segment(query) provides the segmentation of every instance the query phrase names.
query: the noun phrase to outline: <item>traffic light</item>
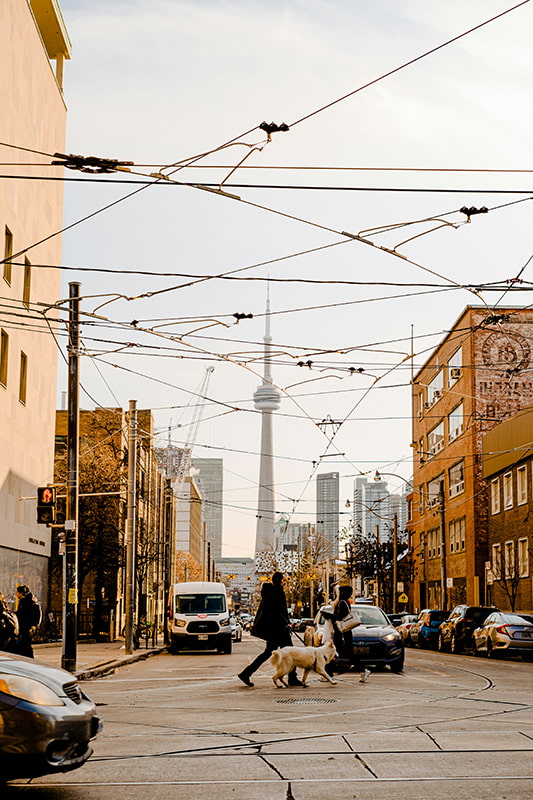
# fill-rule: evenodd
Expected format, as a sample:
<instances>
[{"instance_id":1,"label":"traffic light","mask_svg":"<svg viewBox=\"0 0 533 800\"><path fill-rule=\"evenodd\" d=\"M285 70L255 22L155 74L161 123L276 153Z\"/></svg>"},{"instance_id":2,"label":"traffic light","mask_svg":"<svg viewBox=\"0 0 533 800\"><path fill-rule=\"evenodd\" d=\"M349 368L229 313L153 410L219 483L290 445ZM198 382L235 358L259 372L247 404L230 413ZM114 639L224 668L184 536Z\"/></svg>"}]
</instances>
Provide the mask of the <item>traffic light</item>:
<instances>
[{"instance_id":1,"label":"traffic light","mask_svg":"<svg viewBox=\"0 0 533 800\"><path fill-rule=\"evenodd\" d=\"M54 523L56 519L56 488L47 486L45 487L38 487L37 492L37 523L49 525Z\"/></svg>"}]
</instances>

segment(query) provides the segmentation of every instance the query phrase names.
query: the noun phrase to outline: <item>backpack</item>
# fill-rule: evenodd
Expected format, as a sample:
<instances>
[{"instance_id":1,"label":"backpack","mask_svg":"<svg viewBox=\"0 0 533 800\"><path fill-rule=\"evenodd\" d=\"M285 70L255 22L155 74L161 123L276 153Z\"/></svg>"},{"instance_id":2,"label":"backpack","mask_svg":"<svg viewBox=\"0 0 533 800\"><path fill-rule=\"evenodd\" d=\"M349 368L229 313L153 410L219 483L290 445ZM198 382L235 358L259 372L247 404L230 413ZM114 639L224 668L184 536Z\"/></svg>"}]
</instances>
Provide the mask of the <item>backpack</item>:
<instances>
[{"instance_id":1,"label":"backpack","mask_svg":"<svg viewBox=\"0 0 533 800\"><path fill-rule=\"evenodd\" d=\"M40 603L34 598L32 598L32 627L38 627L42 620L42 609Z\"/></svg>"}]
</instances>

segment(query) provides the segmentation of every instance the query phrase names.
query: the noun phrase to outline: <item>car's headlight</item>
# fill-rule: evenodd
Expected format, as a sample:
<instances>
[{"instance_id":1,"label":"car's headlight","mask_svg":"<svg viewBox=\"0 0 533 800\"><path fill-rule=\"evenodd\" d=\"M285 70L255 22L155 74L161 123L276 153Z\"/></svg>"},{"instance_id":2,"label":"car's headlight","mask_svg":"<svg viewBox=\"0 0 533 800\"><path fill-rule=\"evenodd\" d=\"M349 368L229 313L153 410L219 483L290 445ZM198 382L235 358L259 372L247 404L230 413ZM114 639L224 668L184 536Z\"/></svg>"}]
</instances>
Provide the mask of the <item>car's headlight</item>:
<instances>
[{"instance_id":1,"label":"car's headlight","mask_svg":"<svg viewBox=\"0 0 533 800\"><path fill-rule=\"evenodd\" d=\"M58 695L51 689L42 683L36 680L16 675L6 674L0 675L0 691L13 697L33 703L42 706L61 706L65 704Z\"/></svg>"},{"instance_id":2,"label":"car's headlight","mask_svg":"<svg viewBox=\"0 0 533 800\"><path fill-rule=\"evenodd\" d=\"M221 627L222 627L230 625L230 621L229 618L225 618L221 620L220 621L219 623Z\"/></svg>"},{"instance_id":3,"label":"car's headlight","mask_svg":"<svg viewBox=\"0 0 533 800\"><path fill-rule=\"evenodd\" d=\"M399 634L390 632L392 633L390 633L385 635L384 638L387 641L391 641L398 640L401 638Z\"/></svg>"},{"instance_id":4,"label":"car's headlight","mask_svg":"<svg viewBox=\"0 0 533 800\"><path fill-rule=\"evenodd\" d=\"M182 619L177 618L173 620L176 627L185 627L187 623L186 620L182 620Z\"/></svg>"}]
</instances>

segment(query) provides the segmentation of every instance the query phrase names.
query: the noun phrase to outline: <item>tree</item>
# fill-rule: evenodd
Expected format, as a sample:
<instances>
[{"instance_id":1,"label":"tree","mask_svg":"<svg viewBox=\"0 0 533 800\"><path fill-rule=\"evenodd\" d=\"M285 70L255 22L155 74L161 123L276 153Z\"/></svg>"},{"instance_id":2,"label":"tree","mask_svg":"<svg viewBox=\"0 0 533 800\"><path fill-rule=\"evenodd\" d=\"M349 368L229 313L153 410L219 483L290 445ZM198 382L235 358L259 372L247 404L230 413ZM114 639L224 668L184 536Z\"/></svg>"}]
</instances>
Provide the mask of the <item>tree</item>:
<instances>
[{"instance_id":1,"label":"tree","mask_svg":"<svg viewBox=\"0 0 533 800\"><path fill-rule=\"evenodd\" d=\"M498 585L503 591L508 599L512 612L516 611L515 610L519 587L522 576L522 567L520 560L518 549L514 541L509 541L504 544L503 549L499 546L493 549L493 556L492 571L494 583Z\"/></svg>"},{"instance_id":2,"label":"tree","mask_svg":"<svg viewBox=\"0 0 533 800\"><path fill-rule=\"evenodd\" d=\"M175 569L176 582L198 581L202 581L202 569L194 557L187 551L180 550L176 552Z\"/></svg>"}]
</instances>

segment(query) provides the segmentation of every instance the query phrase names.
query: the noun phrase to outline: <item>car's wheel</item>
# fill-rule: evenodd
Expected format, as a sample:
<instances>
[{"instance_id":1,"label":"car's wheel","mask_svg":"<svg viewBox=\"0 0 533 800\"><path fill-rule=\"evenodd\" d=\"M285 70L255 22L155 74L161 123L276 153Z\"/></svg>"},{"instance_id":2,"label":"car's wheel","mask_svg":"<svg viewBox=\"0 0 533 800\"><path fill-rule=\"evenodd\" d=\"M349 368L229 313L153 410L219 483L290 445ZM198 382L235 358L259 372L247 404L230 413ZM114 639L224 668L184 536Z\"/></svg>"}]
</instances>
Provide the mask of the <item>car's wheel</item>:
<instances>
[{"instance_id":1,"label":"car's wheel","mask_svg":"<svg viewBox=\"0 0 533 800\"><path fill-rule=\"evenodd\" d=\"M483 654L481 650L479 648L478 650L477 642L478 641L474 640L473 645L473 652L474 656L481 657Z\"/></svg>"},{"instance_id":2,"label":"car's wheel","mask_svg":"<svg viewBox=\"0 0 533 800\"><path fill-rule=\"evenodd\" d=\"M396 660L389 665L391 671L395 673L399 673L402 672L404 665L404 661L405 655L406 654L402 653L401 657Z\"/></svg>"},{"instance_id":3,"label":"car's wheel","mask_svg":"<svg viewBox=\"0 0 533 800\"><path fill-rule=\"evenodd\" d=\"M438 641L438 650L442 652L446 651L446 647L444 639L442 634L440 633L439 632Z\"/></svg>"},{"instance_id":4,"label":"car's wheel","mask_svg":"<svg viewBox=\"0 0 533 800\"><path fill-rule=\"evenodd\" d=\"M226 641L221 644L217 647L217 652L220 654L231 654L232 650L232 642L230 638L228 636L227 641Z\"/></svg>"},{"instance_id":5,"label":"car's wheel","mask_svg":"<svg viewBox=\"0 0 533 800\"><path fill-rule=\"evenodd\" d=\"M489 639L487 642L487 658L489 658L493 659L498 657L497 651L493 648L492 642Z\"/></svg>"}]
</instances>

